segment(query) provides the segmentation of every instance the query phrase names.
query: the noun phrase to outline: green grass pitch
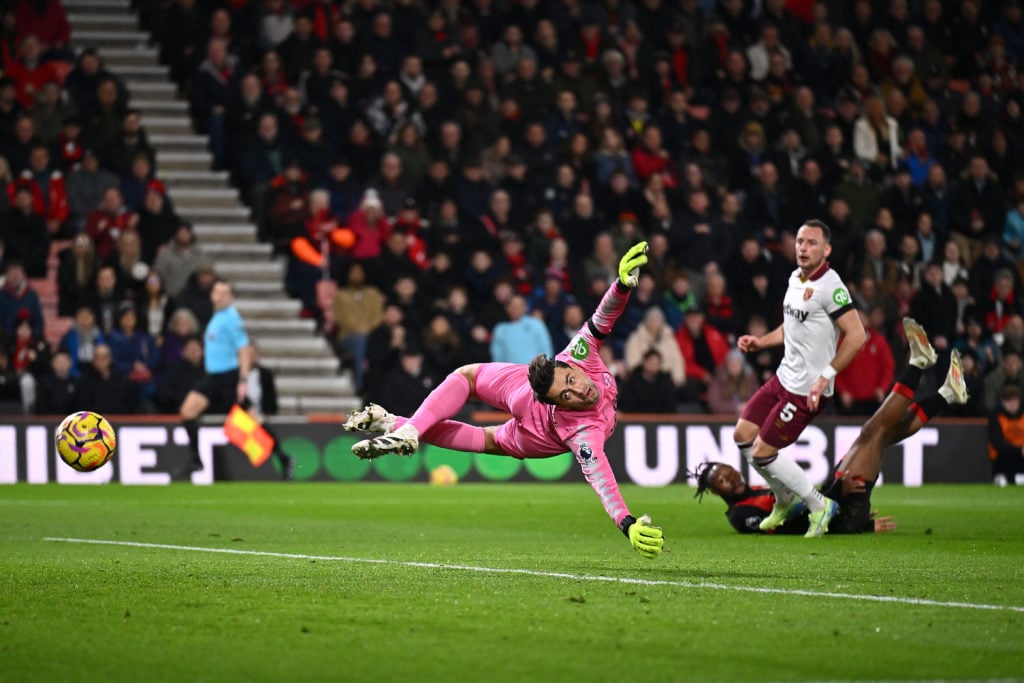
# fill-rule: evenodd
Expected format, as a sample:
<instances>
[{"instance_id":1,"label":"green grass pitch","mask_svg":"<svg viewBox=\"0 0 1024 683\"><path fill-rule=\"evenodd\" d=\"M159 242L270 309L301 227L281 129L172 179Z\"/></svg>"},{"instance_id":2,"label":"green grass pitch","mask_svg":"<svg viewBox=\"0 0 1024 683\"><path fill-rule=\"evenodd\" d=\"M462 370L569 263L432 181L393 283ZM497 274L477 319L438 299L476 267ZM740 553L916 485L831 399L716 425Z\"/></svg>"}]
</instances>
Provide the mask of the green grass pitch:
<instances>
[{"instance_id":1,"label":"green grass pitch","mask_svg":"<svg viewBox=\"0 0 1024 683\"><path fill-rule=\"evenodd\" d=\"M888 535L808 539L738 536L727 525L720 500L693 501L691 487L622 490L635 515L649 512L667 533L666 552L654 562L639 557L608 519L586 484L476 484L442 488L419 484L217 484L211 487L7 486L0 491L0 681L617 681L784 681L1005 680L1024 675L1024 489L975 486L880 487L873 496L878 509L897 518L898 530ZM70 542L59 538L118 542L113 544Z\"/></svg>"}]
</instances>

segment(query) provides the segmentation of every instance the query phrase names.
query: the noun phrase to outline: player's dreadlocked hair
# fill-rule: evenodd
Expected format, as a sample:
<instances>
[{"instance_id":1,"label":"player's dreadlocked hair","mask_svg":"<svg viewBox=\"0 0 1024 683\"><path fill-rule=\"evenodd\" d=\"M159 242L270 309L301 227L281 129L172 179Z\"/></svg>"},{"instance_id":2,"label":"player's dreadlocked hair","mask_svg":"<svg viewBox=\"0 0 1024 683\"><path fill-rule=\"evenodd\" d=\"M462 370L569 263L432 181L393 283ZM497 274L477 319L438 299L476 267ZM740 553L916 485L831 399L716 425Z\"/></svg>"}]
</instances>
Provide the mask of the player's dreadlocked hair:
<instances>
[{"instance_id":1,"label":"player's dreadlocked hair","mask_svg":"<svg viewBox=\"0 0 1024 683\"><path fill-rule=\"evenodd\" d=\"M546 396L554 381L554 375L556 367L568 367L567 363L553 359L542 353L533 358L530 362L528 368L528 380L537 401L549 404L555 403Z\"/></svg>"},{"instance_id":2,"label":"player's dreadlocked hair","mask_svg":"<svg viewBox=\"0 0 1024 683\"><path fill-rule=\"evenodd\" d=\"M711 489L710 478L714 470L718 463L705 461L699 464L694 472L688 472L688 476L697 480L697 490L694 497L701 501L704 495Z\"/></svg>"}]
</instances>

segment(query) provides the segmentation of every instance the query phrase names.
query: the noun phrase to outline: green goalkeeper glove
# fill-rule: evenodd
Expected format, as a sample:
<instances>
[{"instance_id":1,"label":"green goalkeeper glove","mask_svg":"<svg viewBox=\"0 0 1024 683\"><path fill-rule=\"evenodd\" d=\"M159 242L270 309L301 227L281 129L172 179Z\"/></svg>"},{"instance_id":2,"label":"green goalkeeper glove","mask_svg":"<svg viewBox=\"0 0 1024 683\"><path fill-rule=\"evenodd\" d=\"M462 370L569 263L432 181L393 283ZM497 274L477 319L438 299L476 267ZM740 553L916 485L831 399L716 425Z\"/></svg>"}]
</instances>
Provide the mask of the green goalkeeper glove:
<instances>
[{"instance_id":1,"label":"green goalkeeper glove","mask_svg":"<svg viewBox=\"0 0 1024 683\"><path fill-rule=\"evenodd\" d=\"M662 552L664 541L662 528L651 525L651 519L649 515L645 515L632 522L626 529L626 534L633 548L643 556L647 558L652 559Z\"/></svg>"},{"instance_id":2,"label":"green goalkeeper glove","mask_svg":"<svg viewBox=\"0 0 1024 683\"><path fill-rule=\"evenodd\" d=\"M646 255L648 248L648 243L645 241L638 243L629 249L620 261L618 270L620 282L625 286L632 288L637 286L638 280L638 272L640 267L647 263L648 259Z\"/></svg>"}]
</instances>

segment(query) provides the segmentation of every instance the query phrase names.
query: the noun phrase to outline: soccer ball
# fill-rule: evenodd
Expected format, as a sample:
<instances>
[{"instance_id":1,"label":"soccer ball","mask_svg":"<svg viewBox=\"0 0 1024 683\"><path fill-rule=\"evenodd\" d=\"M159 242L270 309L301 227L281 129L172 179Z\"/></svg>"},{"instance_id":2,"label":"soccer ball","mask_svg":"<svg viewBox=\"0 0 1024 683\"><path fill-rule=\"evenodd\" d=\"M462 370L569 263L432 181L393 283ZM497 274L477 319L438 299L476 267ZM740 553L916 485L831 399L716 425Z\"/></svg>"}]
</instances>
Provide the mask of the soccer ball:
<instances>
[{"instance_id":1,"label":"soccer ball","mask_svg":"<svg viewBox=\"0 0 1024 683\"><path fill-rule=\"evenodd\" d=\"M116 443L115 433L109 421L101 415L90 411L80 411L67 416L56 429L55 442L56 450L61 459L74 469L83 472L93 471L107 463L113 455Z\"/></svg>"}]
</instances>

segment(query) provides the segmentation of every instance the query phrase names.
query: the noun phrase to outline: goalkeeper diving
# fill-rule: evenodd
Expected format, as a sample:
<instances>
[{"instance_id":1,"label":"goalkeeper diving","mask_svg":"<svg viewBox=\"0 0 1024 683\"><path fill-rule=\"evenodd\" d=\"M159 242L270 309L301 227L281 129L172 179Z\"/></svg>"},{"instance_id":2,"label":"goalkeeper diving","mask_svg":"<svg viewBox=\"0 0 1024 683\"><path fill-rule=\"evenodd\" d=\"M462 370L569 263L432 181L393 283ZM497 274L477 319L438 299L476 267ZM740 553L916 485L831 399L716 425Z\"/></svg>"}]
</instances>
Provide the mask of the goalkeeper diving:
<instances>
[{"instance_id":1,"label":"goalkeeper diving","mask_svg":"<svg viewBox=\"0 0 1024 683\"><path fill-rule=\"evenodd\" d=\"M623 499L604 450L606 441L615 429L617 389L615 379L600 358L599 349L628 302L632 287L637 285L639 268L647 262L647 242L640 242L629 249L619 262L618 278L608 289L595 311L561 352L553 358L541 353L528 364L482 363L461 366L446 377L409 418L395 416L373 403L353 412L343 427L348 431L378 432L376 437L356 443L351 449L359 458L370 459L389 454L413 454L422 442L456 450L504 455L522 459L552 457L571 450L606 511L637 552L648 558L655 558L663 549L664 540L661 528L653 525L649 516L633 517ZM500 425L484 427L451 420L471 398L512 414L512 419Z\"/></svg>"}]
</instances>

